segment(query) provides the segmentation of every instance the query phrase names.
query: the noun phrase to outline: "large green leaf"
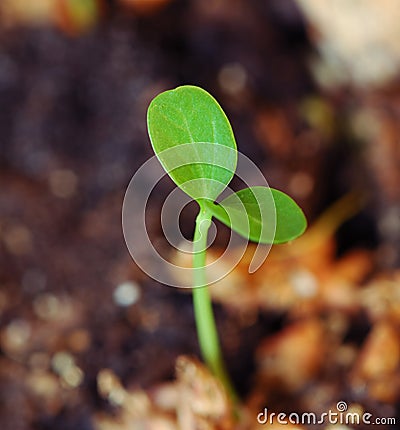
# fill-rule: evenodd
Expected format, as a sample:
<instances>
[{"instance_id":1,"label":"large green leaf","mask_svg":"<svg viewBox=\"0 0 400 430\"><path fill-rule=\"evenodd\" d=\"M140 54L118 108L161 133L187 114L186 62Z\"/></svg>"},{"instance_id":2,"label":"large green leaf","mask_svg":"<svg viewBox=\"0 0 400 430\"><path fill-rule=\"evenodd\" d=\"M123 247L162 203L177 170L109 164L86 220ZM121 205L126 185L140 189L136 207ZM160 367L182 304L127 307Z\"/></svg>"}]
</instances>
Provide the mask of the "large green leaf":
<instances>
[{"instance_id":1,"label":"large green leaf","mask_svg":"<svg viewBox=\"0 0 400 430\"><path fill-rule=\"evenodd\" d=\"M208 208L216 218L247 239L260 243L283 243L294 239L301 235L306 229L307 223L306 219L302 211L296 203L289 196L282 192L271 188L258 186L244 189L230 195L218 204L210 202L206 202Z\"/></svg>"},{"instance_id":2,"label":"large green leaf","mask_svg":"<svg viewBox=\"0 0 400 430\"><path fill-rule=\"evenodd\" d=\"M166 171L176 184L194 199L208 199L215 200L232 178L236 169L237 159L237 153L235 140L231 126L225 114L215 99L208 93L199 87L191 86L183 86L175 89L161 93L153 99L148 109L147 120L149 135L155 153Z\"/></svg>"}]
</instances>

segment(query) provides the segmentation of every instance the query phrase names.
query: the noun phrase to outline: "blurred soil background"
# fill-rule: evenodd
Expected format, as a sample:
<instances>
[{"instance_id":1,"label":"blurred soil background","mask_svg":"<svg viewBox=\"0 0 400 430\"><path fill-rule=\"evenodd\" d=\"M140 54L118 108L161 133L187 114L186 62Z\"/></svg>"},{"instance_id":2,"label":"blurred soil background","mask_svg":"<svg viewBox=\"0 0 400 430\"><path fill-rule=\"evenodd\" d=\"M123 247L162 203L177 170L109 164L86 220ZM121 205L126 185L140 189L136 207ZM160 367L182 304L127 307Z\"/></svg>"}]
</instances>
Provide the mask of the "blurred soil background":
<instances>
[{"instance_id":1,"label":"blurred soil background","mask_svg":"<svg viewBox=\"0 0 400 430\"><path fill-rule=\"evenodd\" d=\"M0 426L1 430L190 429L277 428L257 425L256 416L265 406L277 412L323 412L344 400L353 412L369 411L375 417L396 417L399 421L400 381L400 51L399 10L395 0L374 1L247 0L1 0L0 9ZM276 246L260 271L249 277L245 262L212 290L227 365L242 398L243 418L239 424L229 420L229 405L215 381L196 359L178 356L199 356L190 295L155 283L136 267L125 246L121 225L122 200L131 176L152 154L146 130L145 114L149 102L158 92L184 84L200 85L216 97L230 118L240 150L259 165L271 186L282 189L295 198L306 213L311 226L305 236L289 246ZM156 218L172 184L165 181L149 209ZM188 237L192 234L193 213L189 210L182 217L182 229ZM330 428L326 426L282 426L282 428ZM162 237L156 225L153 234ZM399 428L388 424L379 428Z\"/></svg>"}]
</instances>

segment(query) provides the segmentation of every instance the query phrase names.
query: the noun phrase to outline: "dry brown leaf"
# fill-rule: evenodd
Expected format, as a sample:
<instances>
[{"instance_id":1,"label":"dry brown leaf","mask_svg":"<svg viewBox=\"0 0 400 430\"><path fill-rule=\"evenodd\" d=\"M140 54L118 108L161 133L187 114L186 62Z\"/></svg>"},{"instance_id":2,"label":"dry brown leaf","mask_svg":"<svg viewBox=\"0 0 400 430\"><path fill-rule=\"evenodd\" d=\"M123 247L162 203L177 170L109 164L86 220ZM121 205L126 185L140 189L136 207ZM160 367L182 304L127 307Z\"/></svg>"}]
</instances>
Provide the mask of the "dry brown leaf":
<instances>
[{"instance_id":1,"label":"dry brown leaf","mask_svg":"<svg viewBox=\"0 0 400 430\"><path fill-rule=\"evenodd\" d=\"M295 323L287 327L277 334L266 339L259 347L257 353L257 360L259 364L260 376L264 381L266 386L273 391L275 387L284 388L289 391L297 391L317 376L324 362L327 350L327 337L320 321L313 319L309 319Z\"/></svg>"},{"instance_id":2,"label":"dry brown leaf","mask_svg":"<svg viewBox=\"0 0 400 430\"><path fill-rule=\"evenodd\" d=\"M386 321L382 321L375 324L367 338L363 346L358 359L354 367L352 378L352 382L355 387L365 387L370 395L378 401L387 402L394 402L397 398L400 387L400 337L398 329L391 323Z\"/></svg>"}]
</instances>

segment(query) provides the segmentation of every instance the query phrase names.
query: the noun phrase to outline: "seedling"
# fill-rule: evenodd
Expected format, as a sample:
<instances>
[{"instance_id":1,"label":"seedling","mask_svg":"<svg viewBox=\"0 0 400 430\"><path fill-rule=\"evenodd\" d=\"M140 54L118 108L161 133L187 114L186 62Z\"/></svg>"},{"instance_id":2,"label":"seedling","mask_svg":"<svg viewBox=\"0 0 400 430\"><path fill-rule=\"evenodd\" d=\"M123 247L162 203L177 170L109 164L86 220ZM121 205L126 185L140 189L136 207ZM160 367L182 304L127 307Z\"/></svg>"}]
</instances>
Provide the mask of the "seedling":
<instances>
[{"instance_id":1,"label":"seedling","mask_svg":"<svg viewBox=\"0 0 400 430\"><path fill-rule=\"evenodd\" d=\"M289 196L272 188L260 186L246 188L230 195L218 203L215 201L229 184L236 170L238 156L236 144L230 123L222 109L214 98L201 88L193 86L183 86L160 94L153 99L148 109L147 120L149 134L153 149L163 167L174 182L179 187L198 203L199 209L195 224L192 259L193 277L193 299L196 324L200 347L203 358L210 369L222 382L233 397L234 391L224 365L207 283L206 264L206 254L208 230L213 216L240 235L249 240L262 244L283 243L293 240L305 231L307 223L303 212Z\"/></svg>"}]
</instances>

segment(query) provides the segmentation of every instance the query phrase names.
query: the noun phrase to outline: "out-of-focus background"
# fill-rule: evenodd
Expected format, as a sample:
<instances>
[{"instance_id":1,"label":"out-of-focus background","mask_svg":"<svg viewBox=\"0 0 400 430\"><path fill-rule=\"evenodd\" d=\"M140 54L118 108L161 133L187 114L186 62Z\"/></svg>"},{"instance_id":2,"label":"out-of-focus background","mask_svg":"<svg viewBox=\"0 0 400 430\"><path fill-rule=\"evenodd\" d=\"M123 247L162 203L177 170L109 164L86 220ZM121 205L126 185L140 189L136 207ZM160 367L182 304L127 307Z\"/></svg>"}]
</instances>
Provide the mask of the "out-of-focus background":
<instances>
[{"instance_id":1,"label":"out-of-focus background","mask_svg":"<svg viewBox=\"0 0 400 430\"><path fill-rule=\"evenodd\" d=\"M206 429L257 428L256 415L265 405L278 412L323 411L344 400L354 412L368 411L375 417L399 417L400 381L400 50L399 9L396 0L259 0L1 0L0 7L0 426L2 430L49 429ZM146 110L149 102L158 92L184 84L200 85L215 96L230 118L240 150L260 166L271 186L287 191L303 208L311 225L308 233L292 245L275 247L263 268L251 277L241 265L212 291L226 362L242 400L244 415L241 424L225 420L226 404L216 402L206 384L210 377L198 362L185 359L175 374L175 361L179 355L199 356L190 295L155 283L136 267L125 246L121 226L121 205L130 177L152 153L146 131ZM180 221L186 236L191 236L193 216L189 209ZM156 220L164 197L162 191L149 208ZM195 368L189 384L182 369ZM162 187L166 196L171 187L167 180ZM162 237L155 221L154 236Z\"/></svg>"}]
</instances>

